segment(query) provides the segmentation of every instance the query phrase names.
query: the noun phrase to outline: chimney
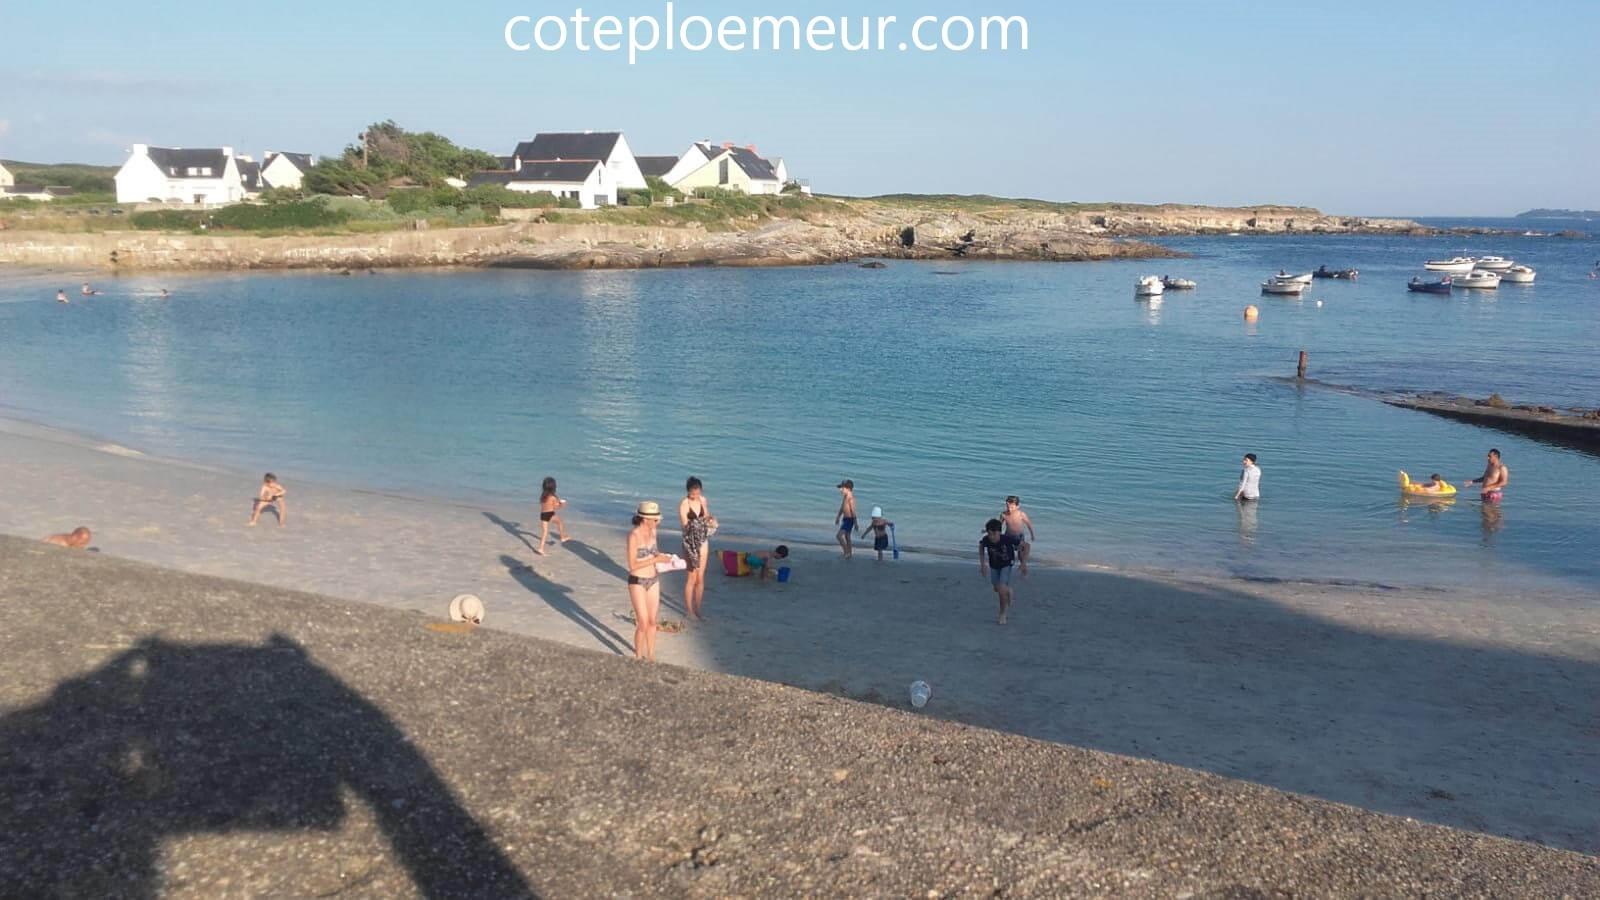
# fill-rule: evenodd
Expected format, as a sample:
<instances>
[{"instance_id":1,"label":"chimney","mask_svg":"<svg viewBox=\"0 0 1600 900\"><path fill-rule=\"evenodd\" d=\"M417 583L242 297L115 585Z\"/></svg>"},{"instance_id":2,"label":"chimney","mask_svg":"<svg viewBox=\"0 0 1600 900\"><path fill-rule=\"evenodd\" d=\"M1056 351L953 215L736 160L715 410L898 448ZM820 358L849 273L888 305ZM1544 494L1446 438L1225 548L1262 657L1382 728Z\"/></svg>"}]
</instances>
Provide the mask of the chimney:
<instances>
[{"instance_id":1,"label":"chimney","mask_svg":"<svg viewBox=\"0 0 1600 900\"><path fill-rule=\"evenodd\" d=\"M222 149L223 154L228 157L234 156L234 149L230 146L224 146Z\"/></svg>"},{"instance_id":2,"label":"chimney","mask_svg":"<svg viewBox=\"0 0 1600 900\"><path fill-rule=\"evenodd\" d=\"M744 148L753 154L759 155L757 152L757 147L753 144L749 144Z\"/></svg>"},{"instance_id":3,"label":"chimney","mask_svg":"<svg viewBox=\"0 0 1600 900\"><path fill-rule=\"evenodd\" d=\"M522 168L522 159L518 156L514 156L513 161L512 170L516 172L520 172Z\"/></svg>"},{"instance_id":4,"label":"chimney","mask_svg":"<svg viewBox=\"0 0 1600 900\"><path fill-rule=\"evenodd\" d=\"M132 145L131 151L133 156L148 156L148 144L137 143Z\"/></svg>"},{"instance_id":5,"label":"chimney","mask_svg":"<svg viewBox=\"0 0 1600 900\"><path fill-rule=\"evenodd\" d=\"M730 141L725 141L722 145L722 149L731 149L735 146L734 142Z\"/></svg>"}]
</instances>

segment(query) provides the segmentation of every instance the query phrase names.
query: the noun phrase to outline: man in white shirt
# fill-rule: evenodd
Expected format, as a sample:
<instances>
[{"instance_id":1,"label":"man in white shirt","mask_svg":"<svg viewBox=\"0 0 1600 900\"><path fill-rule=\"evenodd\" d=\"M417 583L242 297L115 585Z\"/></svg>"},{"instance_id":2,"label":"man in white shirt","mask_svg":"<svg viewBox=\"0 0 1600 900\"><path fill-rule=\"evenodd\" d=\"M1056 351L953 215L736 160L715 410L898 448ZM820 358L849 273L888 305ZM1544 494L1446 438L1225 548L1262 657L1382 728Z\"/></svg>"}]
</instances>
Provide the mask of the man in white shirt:
<instances>
[{"instance_id":1,"label":"man in white shirt","mask_svg":"<svg viewBox=\"0 0 1600 900\"><path fill-rule=\"evenodd\" d=\"M1243 456L1243 467L1239 483L1234 496L1235 501L1259 501L1259 489L1261 470L1256 464L1256 456L1252 452Z\"/></svg>"}]
</instances>

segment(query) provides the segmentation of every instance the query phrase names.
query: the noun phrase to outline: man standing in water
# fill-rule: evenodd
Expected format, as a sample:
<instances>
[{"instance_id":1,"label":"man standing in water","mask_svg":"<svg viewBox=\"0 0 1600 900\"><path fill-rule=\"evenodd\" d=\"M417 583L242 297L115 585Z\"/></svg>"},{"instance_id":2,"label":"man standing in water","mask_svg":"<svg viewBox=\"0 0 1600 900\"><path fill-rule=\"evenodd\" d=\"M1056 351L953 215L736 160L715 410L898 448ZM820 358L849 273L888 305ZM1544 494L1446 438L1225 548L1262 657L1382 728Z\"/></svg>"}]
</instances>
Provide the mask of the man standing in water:
<instances>
[{"instance_id":1,"label":"man standing in water","mask_svg":"<svg viewBox=\"0 0 1600 900\"><path fill-rule=\"evenodd\" d=\"M851 539L857 524L857 516L855 498L853 491L853 480L846 479L836 485L842 496L841 506L836 514L835 524L838 528L836 539L842 548L844 559L852 558L853 550Z\"/></svg>"},{"instance_id":2,"label":"man standing in water","mask_svg":"<svg viewBox=\"0 0 1600 900\"><path fill-rule=\"evenodd\" d=\"M1260 496L1259 489L1261 470L1256 464L1257 458L1254 453L1247 453L1243 458L1243 466L1238 486L1232 498L1236 501L1258 501Z\"/></svg>"},{"instance_id":3,"label":"man standing in water","mask_svg":"<svg viewBox=\"0 0 1600 900\"><path fill-rule=\"evenodd\" d=\"M1480 484L1482 489L1481 498L1485 503L1499 503L1503 496L1503 491L1509 482L1509 469L1502 463L1499 449L1489 449L1485 471L1480 478L1466 481L1466 485Z\"/></svg>"}]
</instances>

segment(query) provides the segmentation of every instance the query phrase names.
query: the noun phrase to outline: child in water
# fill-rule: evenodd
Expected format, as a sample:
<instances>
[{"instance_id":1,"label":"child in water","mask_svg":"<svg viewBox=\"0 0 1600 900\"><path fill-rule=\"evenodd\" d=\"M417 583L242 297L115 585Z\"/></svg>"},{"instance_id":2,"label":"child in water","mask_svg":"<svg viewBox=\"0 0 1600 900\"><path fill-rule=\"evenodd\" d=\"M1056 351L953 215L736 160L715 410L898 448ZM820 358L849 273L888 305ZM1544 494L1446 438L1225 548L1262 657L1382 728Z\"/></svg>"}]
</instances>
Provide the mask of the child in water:
<instances>
[{"instance_id":1,"label":"child in water","mask_svg":"<svg viewBox=\"0 0 1600 900\"><path fill-rule=\"evenodd\" d=\"M286 524L285 496L287 491L278 481L275 475L269 472L264 475L262 485L253 503L251 516L248 525L255 526L264 510L269 507L273 507L280 528Z\"/></svg>"},{"instance_id":2,"label":"child in water","mask_svg":"<svg viewBox=\"0 0 1600 900\"><path fill-rule=\"evenodd\" d=\"M70 549L85 549L92 540L91 530L87 527L79 526L71 532L62 534L54 534L42 539L46 543Z\"/></svg>"},{"instance_id":3,"label":"child in water","mask_svg":"<svg viewBox=\"0 0 1600 900\"><path fill-rule=\"evenodd\" d=\"M543 481L540 502L541 533L536 552L543 555L550 528L552 523L556 526L559 541L565 543L568 539L563 522L558 513L559 509L565 506L567 502L557 496L557 481L552 477L546 477Z\"/></svg>"},{"instance_id":4,"label":"child in water","mask_svg":"<svg viewBox=\"0 0 1600 900\"><path fill-rule=\"evenodd\" d=\"M882 507L872 507L870 522L862 529L860 536L864 538L869 531L874 534L874 548L876 552L878 561L883 561L885 551L890 547L889 531L894 523L884 518Z\"/></svg>"}]
</instances>

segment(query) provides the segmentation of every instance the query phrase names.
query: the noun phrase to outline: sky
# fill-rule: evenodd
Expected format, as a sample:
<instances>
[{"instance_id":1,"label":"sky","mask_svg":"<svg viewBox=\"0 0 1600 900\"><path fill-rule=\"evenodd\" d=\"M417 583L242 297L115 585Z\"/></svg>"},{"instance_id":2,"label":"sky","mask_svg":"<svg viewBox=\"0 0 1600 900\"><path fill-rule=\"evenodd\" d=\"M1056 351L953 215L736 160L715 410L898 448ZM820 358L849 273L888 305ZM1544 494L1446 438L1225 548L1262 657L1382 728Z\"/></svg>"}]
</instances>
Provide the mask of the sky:
<instances>
[{"instance_id":1,"label":"sky","mask_svg":"<svg viewBox=\"0 0 1600 900\"><path fill-rule=\"evenodd\" d=\"M573 14L664 17L665 1L463 0L454 4L301 2L212 6L166 0L0 1L0 159L120 164L132 143L336 153L370 122L388 119L502 155L539 131L622 130L639 155L677 155L696 139L754 144L824 194L983 193L1057 200L1312 205L1331 213L1378 215L1502 215L1533 207L1600 207L1600 0L1327 2L946 2L676 1L676 16L896 16L905 28L919 16L1021 15L1029 19L1029 50L977 52L654 51L630 66L625 53L513 52L503 38L508 18Z\"/></svg>"}]
</instances>

